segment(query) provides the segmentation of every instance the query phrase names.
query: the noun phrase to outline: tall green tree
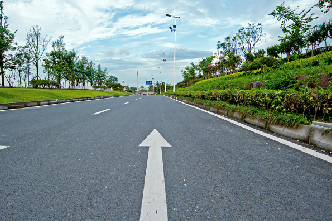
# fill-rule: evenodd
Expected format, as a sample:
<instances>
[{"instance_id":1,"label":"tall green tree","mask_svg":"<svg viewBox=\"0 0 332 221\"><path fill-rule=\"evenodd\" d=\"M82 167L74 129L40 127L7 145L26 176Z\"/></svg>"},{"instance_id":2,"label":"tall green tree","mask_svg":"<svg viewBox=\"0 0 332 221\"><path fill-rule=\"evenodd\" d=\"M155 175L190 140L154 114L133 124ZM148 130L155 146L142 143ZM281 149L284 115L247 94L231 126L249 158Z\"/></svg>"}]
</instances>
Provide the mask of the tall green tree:
<instances>
[{"instance_id":1,"label":"tall green tree","mask_svg":"<svg viewBox=\"0 0 332 221\"><path fill-rule=\"evenodd\" d=\"M26 36L27 44L28 47L32 56L32 61L34 64L36 68L36 75L37 81L39 78L39 73L38 69L39 65L39 62L43 56L49 42L50 42L51 38L47 39L47 35L43 38L41 34L41 26L40 28L37 24L36 26L32 26Z\"/></svg>"},{"instance_id":2,"label":"tall green tree","mask_svg":"<svg viewBox=\"0 0 332 221\"><path fill-rule=\"evenodd\" d=\"M61 81L65 76L67 66L66 61L66 56L67 52L65 48L65 44L63 41L64 36L60 36L57 40L52 42L52 46L53 50L49 53L47 53L45 58L43 59L44 63L43 62L44 71L48 73L47 74L48 78L52 78L52 79L57 81L59 89L60 87L61 89Z\"/></svg>"},{"instance_id":3,"label":"tall green tree","mask_svg":"<svg viewBox=\"0 0 332 221\"><path fill-rule=\"evenodd\" d=\"M325 13L329 12L329 11L332 7L332 0L319 0L317 4L315 5L318 6L321 10L321 11Z\"/></svg>"},{"instance_id":4,"label":"tall green tree","mask_svg":"<svg viewBox=\"0 0 332 221\"><path fill-rule=\"evenodd\" d=\"M248 27L244 28L243 26L242 28L238 30L237 37L240 43L240 48L244 54L250 53L251 54L253 50L262 40L262 38L266 35L263 32L261 23L259 23L256 25L255 23L251 24L249 22Z\"/></svg>"},{"instance_id":5,"label":"tall green tree","mask_svg":"<svg viewBox=\"0 0 332 221\"><path fill-rule=\"evenodd\" d=\"M106 82L111 83L118 83L118 77L117 77L110 75L109 77L108 75Z\"/></svg>"},{"instance_id":6,"label":"tall green tree","mask_svg":"<svg viewBox=\"0 0 332 221\"><path fill-rule=\"evenodd\" d=\"M5 53L7 52L16 50L15 49L14 38L17 31L17 30L13 33L12 34L8 28L8 17L4 15L3 11L4 7L3 5L3 1L0 1L0 23L1 21L0 28L0 67L1 71L0 75L2 76L2 86L5 86L5 71L7 67L10 67L9 62L11 62L11 60L9 59L13 58Z\"/></svg>"},{"instance_id":7,"label":"tall green tree","mask_svg":"<svg viewBox=\"0 0 332 221\"><path fill-rule=\"evenodd\" d=\"M95 70L93 61L91 61L88 63L86 75L87 79L91 86L94 85L95 78L96 74L96 70Z\"/></svg>"},{"instance_id":8,"label":"tall green tree","mask_svg":"<svg viewBox=\"0 0 332 221\"><path fill-rule=\"evenodd\" d=\"M299 13L289 7L285 7L284 3L279 6L271 13L268 15L271 15L281 22L281 26L280 27L285 35L284 37L278 37L281 42L281 48L283 52L287 53L287 57L289 61L291 51L292 52L298 52L299 54L301 48L305 47L306 43L305 38L306 40L305 34L311 27L310 22L319 17L313 17L314 14L309 14L313 7L308 10L304 9Z\"/></svg>"},{"instance_id":9,"label":"tall green tree","mask_svg":"<svg viewBox=\"0 0 332 221\"><path fill-rule=\"evenodd\" d=\"M99 64L96 71L96 75L95 78L96 82L98 85L99 86L103 85L103 83L104 83L106 79L107 69L105 68L104 72L101 68L101 65Z\"/></svg>"},{"instance_id":10,"label":"tall green tree","mask_svg":"<svg viewBox=\"0 0 332 221\"><path fill-rule=\"evenodd\" d=\"M85 56L83 56L79 58L80 59L76 62L77 78L77 86L79 83L83 83L82 84L85 89L85 85L87 78L87 67L89 62L87 57Z\"/></svg>"}]
</instances>

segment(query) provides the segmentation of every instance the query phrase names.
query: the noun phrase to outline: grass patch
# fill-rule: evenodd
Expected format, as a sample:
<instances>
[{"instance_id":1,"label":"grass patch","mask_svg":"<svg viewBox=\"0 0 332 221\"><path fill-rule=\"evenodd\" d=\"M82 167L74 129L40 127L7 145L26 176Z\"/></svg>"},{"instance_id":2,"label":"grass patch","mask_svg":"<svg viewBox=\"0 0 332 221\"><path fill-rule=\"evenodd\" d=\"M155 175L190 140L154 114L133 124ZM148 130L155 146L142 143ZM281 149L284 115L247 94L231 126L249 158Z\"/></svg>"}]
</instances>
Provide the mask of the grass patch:
<instances>
[{"instance_id":1,"label":"grass patch","mask_svg":"<svg viewBox=\"0 0 332 221\"><path fill-rule=\"evenodd\" d=\"M108 91L86 90L68 90L48 89L44 89L22 88L0 88L0 104L10 103L15 102L23 102L34 101L47 100L62 99L66 99L84 97L108 96L119 95L127 95L132 94L128 92L112 91Z\"/></svg>"}]
</instances>

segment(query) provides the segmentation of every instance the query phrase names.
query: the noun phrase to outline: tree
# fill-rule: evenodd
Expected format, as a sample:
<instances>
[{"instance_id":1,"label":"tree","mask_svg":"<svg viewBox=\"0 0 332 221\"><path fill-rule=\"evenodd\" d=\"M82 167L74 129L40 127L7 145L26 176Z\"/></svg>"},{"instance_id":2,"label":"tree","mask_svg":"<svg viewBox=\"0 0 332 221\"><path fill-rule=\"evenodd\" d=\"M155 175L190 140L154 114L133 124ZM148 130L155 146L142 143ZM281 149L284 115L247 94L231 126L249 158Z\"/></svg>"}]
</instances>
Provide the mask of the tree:
<instances>
[{"instance_id":1,"label":"tree","mask_svg":"<svg viewBox=\"0 0 332 221\"><path fill-rule=\"evenodd\" d=\"M89 62L87 58L88 57L83 56L76 62L77 78L77 84L82 83L83 83L83 87L85 88L85 82L87 79L87 67Z\"/></svg>"},{"instance_id":2,"label":"tree","mask_svg":"<svg viewBox=\"0 0 332 221\"><path fill-rule=\"evenodd\" d=\"M198 65L199 69L203 72L203 77L204 75L206 80L207 79L210 77L211 72L209 72L208 68L209 68L208 66L212 64L212 59L213 61L214 56L209 56L211 57L203 58L202 62L201 60Z\"/></svg>"},{"instance_id":3,"label":"tree","mask_svg":"<svg viewBox=\"0 0 332 221\"><path fill-rule=\"evenodd\" d=\"M230 57L235 56L237 53L237 42L236 42L234 37L227 36L222 43L219 41L218 40L217 49L222 49L222 52L225 56Z\"/></svg>"},{"instance_id":4,"label":"tree","mask_svg":"<svg viewBox=\"0 0 332 221\"><path fill-rule=\"evenodd\" d=\"M240 43L240 47L243 53L243 54L252 53L252 51L262 39L265 35L262 30L262 26L259 22L256 26L254 23L252 24L249 23L247 28L242 27L242 28L238 30L237 37Z\"/></svg>"},{"instance_id":5,"label":"tree","mask_svg":"<svg viewBox=\"0 0 332 221\"><path fill-rule=\"evenodd\" d=\"M279 54L281 53L280 49L280 45L275 45L268 47L266 51L268 56L272 57L279 58Z\"/></svg>"},{"instance_id":6,"label":"tree","mask_svg":"<svg viewBox=\"0 0 332 221\"><path fill-rule=\"evenodd\" d=\"M88 80L89 81L91 86L95 84L94 83L96 71L94 68L94 64L91 60L88 64L87 69L86 76Z\"/></svg>"},{"instance_id":7,"label":"tree","mask_svg":"<svg viewBox=\"0 0 332 221\"><path fill-rule=\"evenodd\" d=\"M28 82L28 84L29 84L31 72L30 73L31 68L30 70L31 59L32 61L31 55L27 46L23 46L25 47L22 47L24 60L23 73L24 71L24 78L23 76L25 83L25 87L27 87L27 83L26 82Z\"/></svg>"},{"instance_id":8,"label":"tree","mask_svg":"<svg viewBox=\"0 0 332 221\"><path fill-rule=\"evenodd\" d=\"M101 65L99 64L97 68L95 78L96 82L98 85L99 86L103 85L104 81L105 83L107 70L106 67L104 71L101 69Z\"/></svg>"},{"instance_id":9,"label":"tree","mask_svg":"<svg viewBox=\"0 0 332 221\"><path fill-rule=\"evenodd\" d=\"M319 7L320 8L322 12L326 13L329 12L330 8L332 8L332 1L330 0L319 0L319 1L315 6Z\"/></svg>"},{"instance_id":10,"label":"tree","mask_svg":"<svg viewBox=\"0 0 332 221\"><path fill-rule=\"evenodd\" d=\"M16 72L17 70L18 78L18 83L21 88L22 85L22 81L23 75L22 75L24 72L23 73L25 61L25 52L24 47L19 47L18 46L17 51L13 58L13 68L15 71Z\"/></svg>"},{"instance_id":11,"label":"tree","mask_svg":"<svg viewBox=\"0 0 332 221\"><path fill-rule=\"evenodd\" d=\"M7 16L3 16L3 1L0 1L0 11L1 9L0 19L1 23L0 28L0 67L1 71L0 75L2 76L2 86L6 85L5 84L5 68L11 66L7 64L10 60L11 57L5 54L5 52L12 51L16 50L15 49L14 44L14 38L17 31L17 30L13 33L10 32L8 28L8 21L7 23L8 18ZM4 25L3 22L3 18L4 20Z\"/></svg>"},{"instance_id":12,"label":"tree","mask_svg":"<svg viewBox=\"0 0 332 221\"><path fill-rule=\"evenodd\" d=\"M65 79L69 81L72 88L76 87L75 86L76 77L77 77L76 65L75 65L78 59L75 51L69 51L65 50L65 54L64 59L66 65L65 66Z\"/></svg>"},{"instance_id":13,"label":"tree","mask_svg":"<svg viewBox=\"0 0 332 221\"><path fill-rule=\"evenodd\" d=\"M311 25L309 23L318 17L313 18L313 13L308 15L311 10L314 6L307 10L303 10L299 13L297 13L289 7L285 8L284 3L282 5L278 6L273 12L269 14L276 18L279 21L281 21L281 26L280 26L282 30L286 37L278 37L281 42L281 46L282 52L286 52L289 61L291 51L292 52L300 52L300 49L304 47L306 43L305 38L306 40L305 33L310 29Z\"/></svg>"},{"instance_id":14,"label":"tree","mask_svg":"<svg viewBox=\"0 0 332 221\"><path fill-rule=\"evenodd\" d=\"M108 75L106 82L111 83L118 83L118 77L112 76L113 75L109 76Z\"/></svg>"},{"instance_id":15,"label":"tree","mask_svg":"<svg viewBox=\"0 0 332 221\"><path fill-rule=\"evenodd\" d=\"M39 75L38 70L38 66L39 60L43 57L43 53L44 53L47 47L47 46L51 39L47 40L47 35L43 38L42 39L41 33L41 29L37 24L36 26L32 26L28 33L26 38L27 40L27 44L32 55L32 61L34 64L36 68L36 78L38 81Z\"/></svg>"},{"instance_id":16,"label":"tree","mask_svg":"<svg viewBox=\"0 0 332 221\"><path fill-rule=\"evenodd\" d=\"M65 44L63 41L63 36L60 36L56 41L52 42L52 46L53 50L49 53L47 53L45 58L43 59L44 63L43 62L44 71L48 73L48 78L52 77L55 81L56 80L59 86L60 89L61 85L61 80L65 77L66 67L67 69L66 59L66 55L67 51L65 49Z\"/></svg>"},{"instance_id":17,"label":"tree","mask_svg":"<svg viewBox=\"0 0 332 221\"><path fill-rule=\"evenodd\" d=\"M323 40L325 43L325 51L327 51L327 40L328 38L332 38L331 34L330 34L332 29L332 25L331 20L328 22L324 22L321 24L317 26L319 31L319 36L318 41L319 45Z\"/></svg>"}]
</instances>

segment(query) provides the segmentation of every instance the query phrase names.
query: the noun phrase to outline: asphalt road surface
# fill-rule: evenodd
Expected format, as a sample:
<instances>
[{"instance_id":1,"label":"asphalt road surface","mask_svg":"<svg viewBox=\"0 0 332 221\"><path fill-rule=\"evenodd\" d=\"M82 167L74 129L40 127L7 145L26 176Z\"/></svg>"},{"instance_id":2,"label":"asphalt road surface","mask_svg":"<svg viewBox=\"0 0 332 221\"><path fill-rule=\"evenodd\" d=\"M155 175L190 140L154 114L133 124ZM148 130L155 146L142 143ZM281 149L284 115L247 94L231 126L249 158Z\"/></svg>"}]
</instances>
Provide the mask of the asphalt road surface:
<instances>
[{"instance_id":1,"label":"asphalt road surface","mask_svg":"<svg viewBox=\"0 0 332 221\"><path fill-rule=\"evenodd\" d=\"M332 220L332 190L332 164L326 161L312 156L233 124L229 122L163 96L128 96L117 98L78 102L13 110L0 111L0 220L140 220L149 148L139 146L155 128L171 147L162 148L162 160L165 184L167 211L168 220Z\"/></svg>"}]
</instances>

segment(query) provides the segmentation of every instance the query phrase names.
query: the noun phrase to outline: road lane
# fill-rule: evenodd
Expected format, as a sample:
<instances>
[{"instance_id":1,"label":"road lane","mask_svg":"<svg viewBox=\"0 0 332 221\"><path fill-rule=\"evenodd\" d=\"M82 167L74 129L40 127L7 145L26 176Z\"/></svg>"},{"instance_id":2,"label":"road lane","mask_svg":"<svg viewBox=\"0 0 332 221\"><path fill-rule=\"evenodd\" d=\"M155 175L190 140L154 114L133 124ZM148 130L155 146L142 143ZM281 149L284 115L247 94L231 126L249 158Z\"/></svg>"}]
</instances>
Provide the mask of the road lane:
<instances>
[{"instance_id":1,"label":"road lane","mask_svg":"<svg viewBox=\"0 0 332 221\"><path fill-rule=\"evenodd\" d=\"M332 216L330 200L332 196L326 189L331 183L331 163L318 159L218 118L162 96L131 96L104 100L43 107L36 109L22 109L15 111L0 112L0 125L7 125L0 128L0 145L10 147L0 150L0 177L2 181L0 205L0 215L4 220L43 219L52 219L73 220L79 219L114 220L139 220L144 186L148 149L137 147L154 128L173 146L162 150L166 192L167 212L169 220L236 220L240 219L257 220L265 219L274 220L296 220L301 219L330 220ZM107 109L111 110L96 115L92 114Z\"/></svg>"}]
</instances>

